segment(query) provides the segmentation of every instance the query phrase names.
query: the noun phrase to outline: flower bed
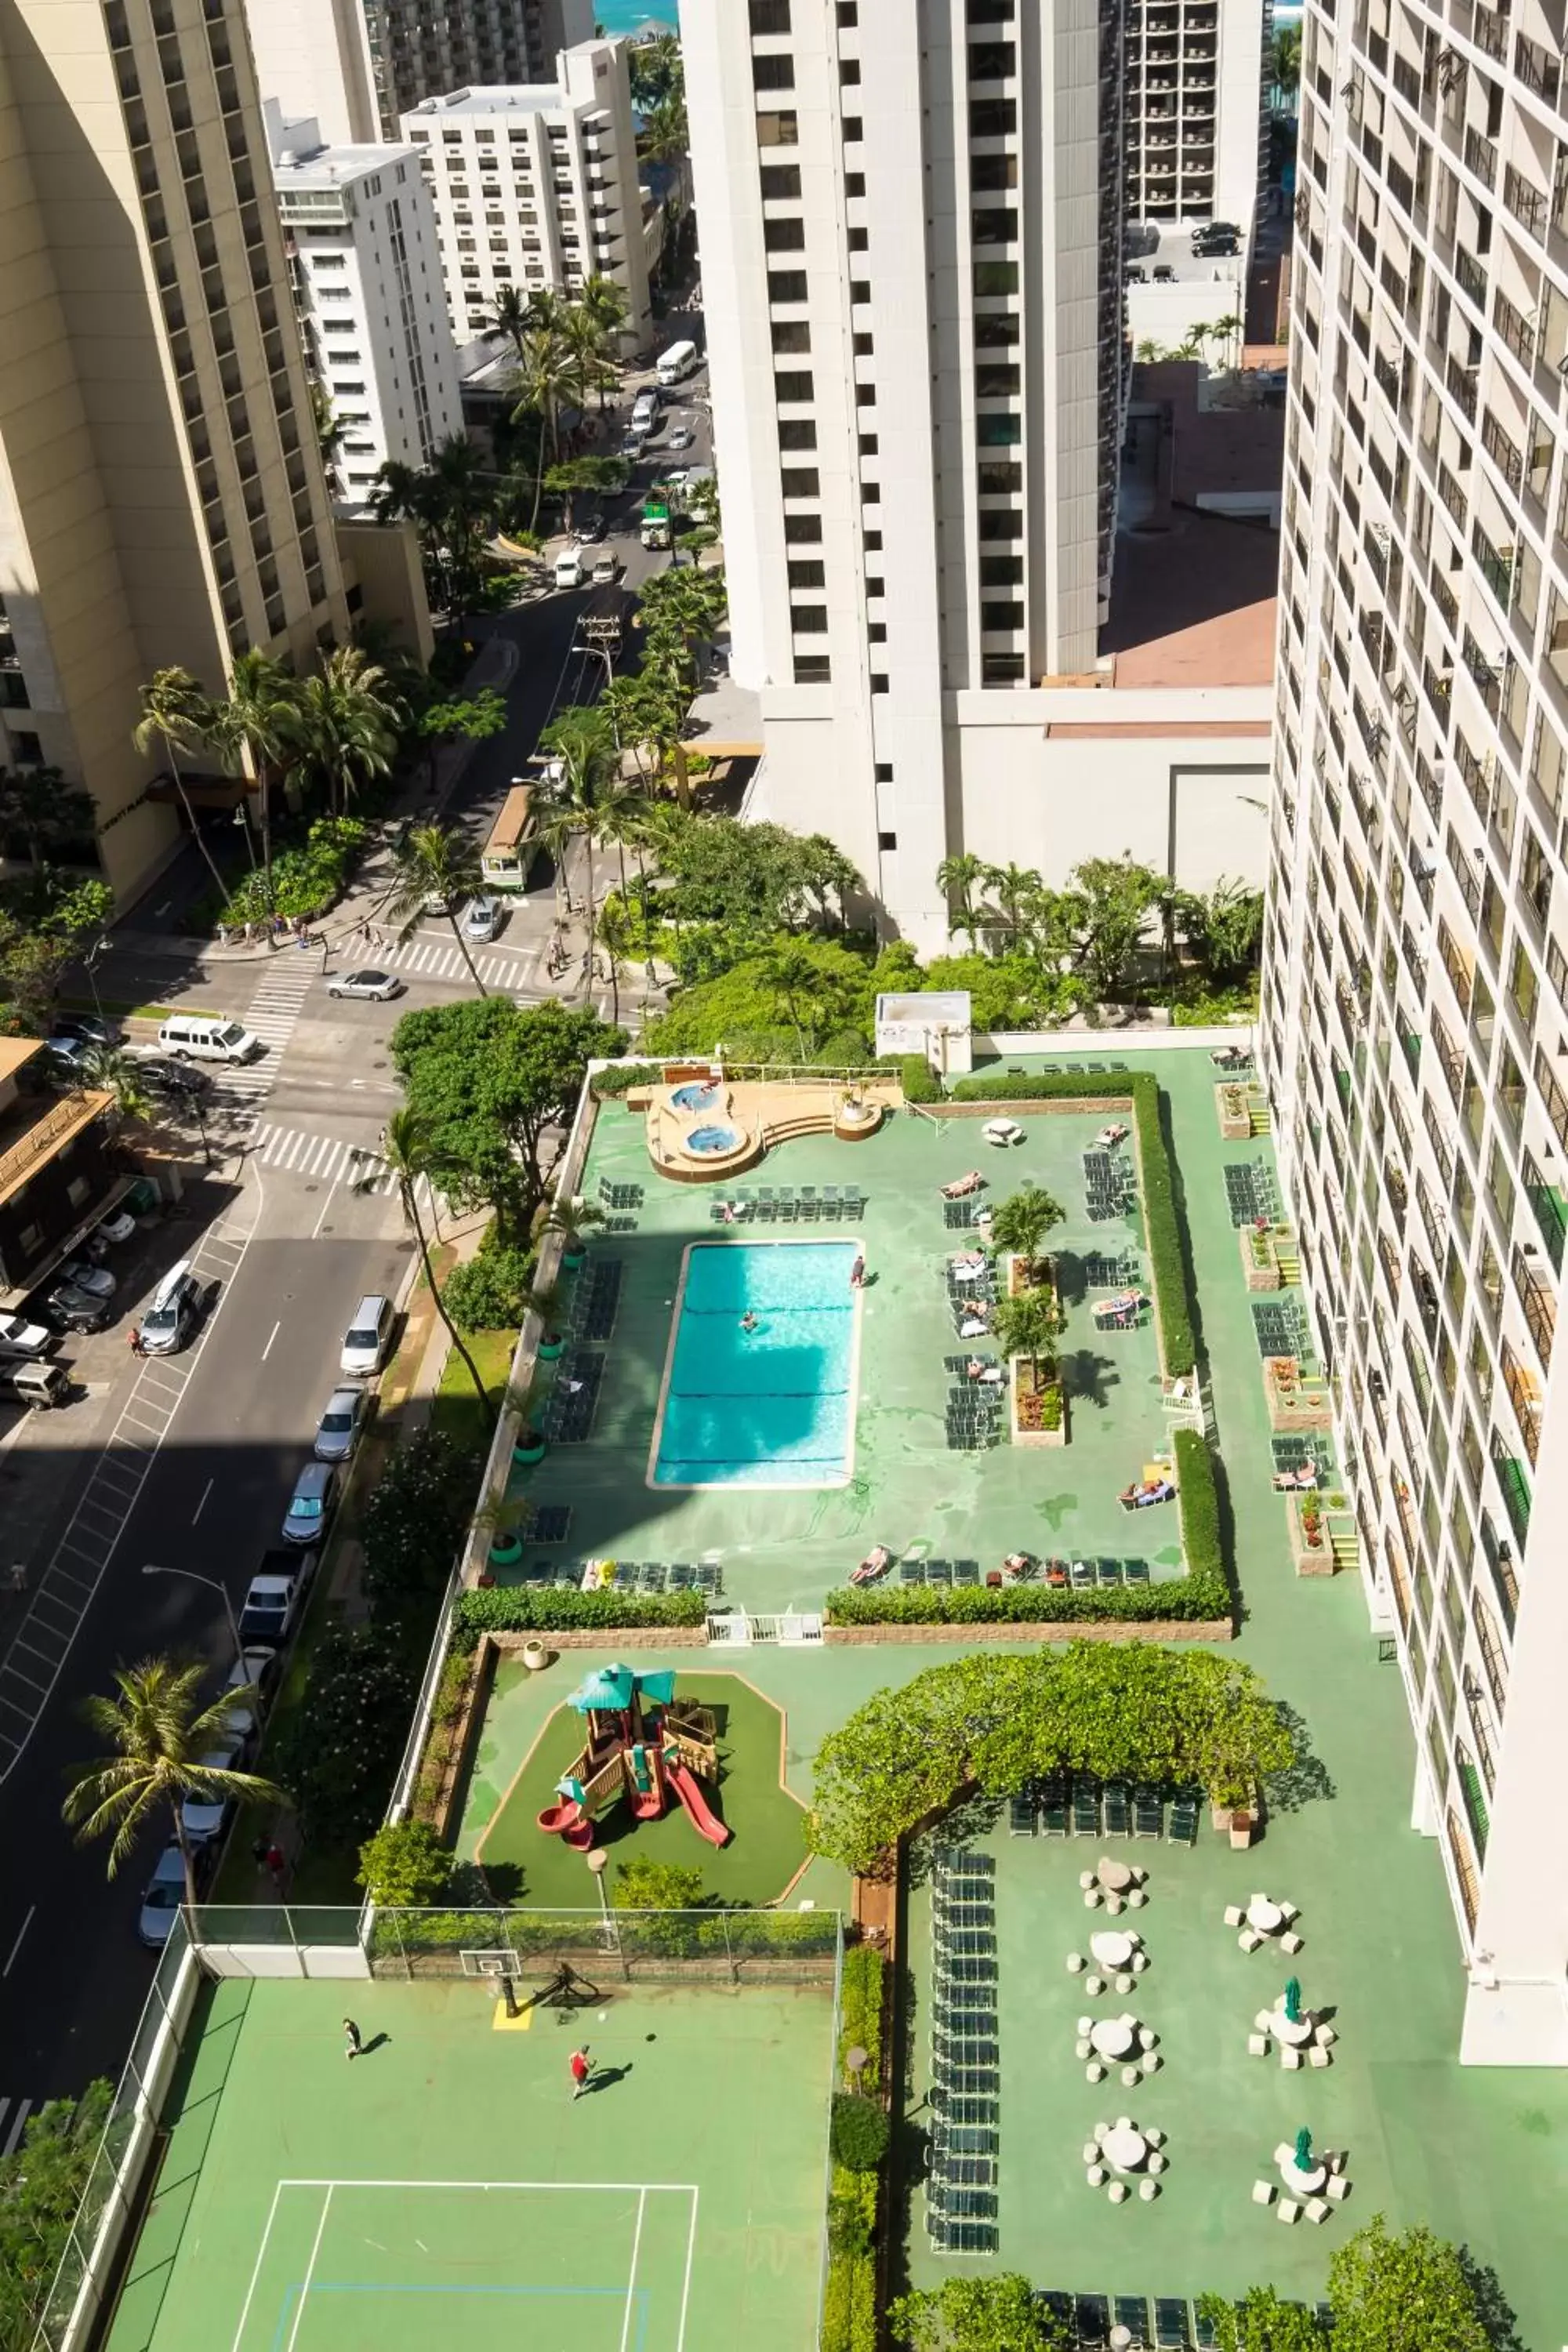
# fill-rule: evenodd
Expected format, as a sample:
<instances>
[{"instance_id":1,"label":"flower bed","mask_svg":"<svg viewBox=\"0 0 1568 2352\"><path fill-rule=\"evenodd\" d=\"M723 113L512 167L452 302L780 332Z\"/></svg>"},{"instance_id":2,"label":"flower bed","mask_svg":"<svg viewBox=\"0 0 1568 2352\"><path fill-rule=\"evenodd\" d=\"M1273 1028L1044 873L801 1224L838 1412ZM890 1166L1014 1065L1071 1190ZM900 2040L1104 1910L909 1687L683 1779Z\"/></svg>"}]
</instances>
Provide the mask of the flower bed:
<instances>
[{"instance_id":1,"label":"flower bed","mask_svg":"<svg viewBox=\"0 0 1568 2352\"><path fill-rule=\"evenodd\" d=\"M1326 1383L1304 1379L1296 1357L1265 1358L1263 1365L1264 1385L1271 1428L1279 1433L1306 1433L1329 1432L1332 1425L1331 1402Z\"/></svg>"},{"instance_id":2,"label":"flower bed","mask_svg":"<svg viewBox=\"0 0 1568 2352\"><path fill-rule=\"evenodd\" d=\"M1282 1276L1277 1247L1271 1232L1249 1225L1241 1228L1238 1236L1247 1289L1250 1292L1275 1292L1282 1286Z\"/></svg>"},{"instance_id":3,"label":"flower bed","mask_svg":"<svg viewBox=\"0 0 1568 2352\"><path fill-rule=\"evenodd\" d=\"M1215 1086L1215 1092L1221 1139L1226 1141L1247 1141L1250 1138L1251 1125L1247 1088L1234 1083L1223 1083Z\"/></svg>"},{"instance_id":4,"label":"flower bed","mask_svg":"<svg viewBox=\"0 0 1568 2352\"><path fill-rule=\"evenodd\" d=\"M1335 1559L1321 1496L1306 1495L1289 1496L1287 1502L1291 1555L1298 1575L1333 1575Z\"/></svg>"},{"instance_id":5,"label":"flower bed","mask_svg":"<svg viewBox=\"0 0 1568 2352\"><path fill-rule=\"evenodd\" d=\"M1037 1387L1030 1358L1021 1355L1010 1359L1011 1440L1015 1444L1040 1447L1063 1447L1068 1442L1068 1433L1066 1395L1058 1373L1044 1374Z\"/></svg>"}]
</instances>

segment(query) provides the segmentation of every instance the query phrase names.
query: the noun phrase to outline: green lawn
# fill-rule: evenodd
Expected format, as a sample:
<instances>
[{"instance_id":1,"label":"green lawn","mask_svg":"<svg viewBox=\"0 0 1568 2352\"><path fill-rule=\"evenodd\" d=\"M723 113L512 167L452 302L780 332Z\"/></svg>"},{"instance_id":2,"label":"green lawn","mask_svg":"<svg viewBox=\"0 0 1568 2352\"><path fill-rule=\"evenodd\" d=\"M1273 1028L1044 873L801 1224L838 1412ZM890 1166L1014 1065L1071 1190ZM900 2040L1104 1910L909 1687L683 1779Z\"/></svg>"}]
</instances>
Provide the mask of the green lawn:
<instances>
[{"instance_id":1,"label":"green lawn","mask_svg":"<svg viewBox=\"0 0 1568 2352\"><path fill-rule=\"evenodd\" d=\"M733 1833L723 1849L708 1844L676 1802L658 1822L636 1822L626 1806L618 1806L597 1824L598 1840L615 1862L633 1858L700 1869L706 1891L731 1903L763 1904L778 1900L805 1862L802 1804L781 1782L784 1721L780 1709L748 1683L732 1675L689 1673L680 1669L676 1694L712 1708L718 1718L721 1780L717 1800L709 1799ZM546 1906L576 1907L594 1900L583 1854L537 1827L537 1814L552 1801L555 1784L583 1746L583 1719L562 1705L550 1717L480 1843L478 1858L492 1872L508 1864L521 1873L522 1899ZM567 1653L549 1671L563 1699L589 1658ZM525 1672L515 1665L502 1675Z\"/></svg>"},{"instance_id":2,"label":"green lawn","mask_svg":"<svg viewBox=\"0 0 1568 2352\"><path fill-rule=\"evenodd\" d=\"M489 1450L490 1424L478 1400L468 1370L457 1348L450 1349L432 1408L432 1425L463 1447L482 1454ZM501 1407L518 1336L514 1329L464 1334L464 1339L494 1406Z\"/></svg>"}]
</instances>

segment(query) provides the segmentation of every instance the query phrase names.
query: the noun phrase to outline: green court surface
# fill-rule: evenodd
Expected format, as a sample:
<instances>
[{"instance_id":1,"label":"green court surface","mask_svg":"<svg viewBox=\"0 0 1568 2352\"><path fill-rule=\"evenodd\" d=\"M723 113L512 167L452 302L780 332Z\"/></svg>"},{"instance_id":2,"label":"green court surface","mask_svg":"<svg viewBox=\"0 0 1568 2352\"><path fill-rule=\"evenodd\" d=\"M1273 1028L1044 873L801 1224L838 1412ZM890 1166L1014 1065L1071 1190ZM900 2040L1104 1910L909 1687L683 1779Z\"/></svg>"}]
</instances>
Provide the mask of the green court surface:
<instances>
[{"instance_id":1,"label":"green court surface","mask_svg":"<svg viewBox=\"0 0 1568 2352\"><path fill-rule=\"evenodd\" d=\"M703 1839L675 1799L659 1821L637 1822L624 1802L599 1819L595 1843L611 1852L612 1866L626 1860L645 1860L700 1870L706 1892L731 1903L766 1904L780 1898L806 1864L802 1802L782 1784L784 1720L777 1705L735 1674L691 1674L679 1670L676 1693L715 1712L721 1773L718 1793L707 1787L709 1800L733 1834L721 1849ZM510 1865L521 1874L521 1891L507 1897L545 1906L576 1907L595 1901L582 1854L537 1826L538 1812L552 1802L556 1782L583 1748L583 1717L557 1704L477 1849L499 1893L498 1865ZM546 1678L558 1702L576 1679L582 1654L564 1654Z\"/></svg>"},{"instance_id":2,"label":"green court surface","mask_svg":"<svg viewBox=\"0 0 1568 2352\"><path fill-rule=\"evenodd\" d=\"M832 2010L830 1987L599 1989L598 2007L533 2011L526 2028L496 2031L490 1990L467 1980L432 1985L224 1981L204 1995L171 2105L169 2145L108 2338L111 2352L410 2352L436 2342L450 2352L724 2352L742 2340L763 2352L795 2352L813 2339L818 2299ZM599 2089L574 2102L567 2058L584 2042L604 2074ZM362 2029L365 2054L346 2062L341 2020L349 2009Z\"/></svg>"}]
</instances>

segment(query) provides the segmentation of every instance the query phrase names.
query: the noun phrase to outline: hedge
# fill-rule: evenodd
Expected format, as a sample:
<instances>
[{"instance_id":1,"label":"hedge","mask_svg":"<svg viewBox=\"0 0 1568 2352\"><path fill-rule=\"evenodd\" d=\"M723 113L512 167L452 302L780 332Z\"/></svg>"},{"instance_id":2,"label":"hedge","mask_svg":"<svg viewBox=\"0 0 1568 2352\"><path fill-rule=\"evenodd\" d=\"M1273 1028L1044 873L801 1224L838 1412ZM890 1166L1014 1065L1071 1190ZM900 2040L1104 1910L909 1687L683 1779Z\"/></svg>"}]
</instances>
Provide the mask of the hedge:
<instances>
[{"instance_id":1,"label":"hedge","mask_svg":"<svg viewBox=\"0 0 1568 2352\"><path fill-rule=\"evenodd\" d=\"M1200 1584L1217 1600L1214 1614L1229 1613L1235 1602L1233 1581L1227 1573L1221 1539L1219 1507L1213 1458L1205 1435L1193 1429L1177 1429L1173 1440L1182 1541L1188 1570L1187 1587Z\"/></svg>"},{"instance_id":2,"label":"hedge","mask_svg":"<svg viewBox=\"0 0 1568 2352\"><path fill-rule=\"evenodd\" d=\"M1143 1204L1165 1371L1173 1379L1183 1379L1194 1370L1196 1354L1193 1311L1175 1201L1173 1173L1160 1121L1160 1088L1152 1072L975 1076L962 1080L952 1089L954 1100L1017 1101L1131 1097L1138 1135L1143 1185Z\"/></svg>"},{"instance_id":3,"label":"hedge","mask_svg":"<svg viewBox=\"0 0 1568 2352\"><path fill-rule=\"evenodd\" d=\"M832 2168L829 2198L829 2264L825 2286L820 2336L821 2352L876 2352L878 2341L875 2242L879 2180L874 2174L853 2174L836 2163Z\"/></svg>"},{"instance_id":4,"label":"hedge","mask_svg":"<svg viewBox=\"0 0 1568 2352\"><path fill-rule=\"evenodd\" d=\"M845 1953L841 1974L839 2065L847 2079L849 2075L848 2052L860 2049L867 2053L868 2062L860 2077L875 2084L881 2082L886 1964L881 1951L872 1944L861 1943L850 1947Z\"/></svg>"},{"instance_id":5,"label":"hedge","mask_svg":"<svg viewBox=\"0 0 1568 2352\"><path fill-rule=\"evenodd\" d=\"M615 1591L580 1591L556 1586L527 1586L475 1589L459 1595L454 1615L454 1635L471 1643L481 1633L570 1631L583 1629L638 1629L698 1626L706 1621L706 1599L700 1591L686 1591L648 1596L626 1595Z\"/></svg>"},{"instance_id":6,"label":"hedge","mask_svg":"<svg viewBox=\"0 0 1568 2352\"><path fill-rule=\"evenodd\" d=\"M1035 1584L942 1589L929 1586L845 1589L829 1592L825 1604L827 1622L832 1625L1041 1623L1214 1622L1231 1615L1231 1597L1226 1580L1211 1573L1193 1572L1184 1577L1140 1587L1079 1590Z\"/></svg>"},{"instance_id":7,"label":"hedge","mask_svg":"<svg viewBox=\"0 0 1568 2352\"><path fill-rule=\"evenodd\" d=\"M922 1055L912 1055L900 1058L898 1066L902 1091L907 1103L933 1104L943 1100L943 1088Z\"/></svg>"},{"instance_id":8,"label":"hedge","mask_svg":"<svg viewBox=\"0 0 1568 2352\"><path fill-rule=\"evenodd\" d=\"M660 1082L662 1078L662 1065L642 1062L635 1065L609 1066L593 1073L590 1084L592 1094L598 1100L618 1097L636 1088Z\"/></svg>"}]
</instances>

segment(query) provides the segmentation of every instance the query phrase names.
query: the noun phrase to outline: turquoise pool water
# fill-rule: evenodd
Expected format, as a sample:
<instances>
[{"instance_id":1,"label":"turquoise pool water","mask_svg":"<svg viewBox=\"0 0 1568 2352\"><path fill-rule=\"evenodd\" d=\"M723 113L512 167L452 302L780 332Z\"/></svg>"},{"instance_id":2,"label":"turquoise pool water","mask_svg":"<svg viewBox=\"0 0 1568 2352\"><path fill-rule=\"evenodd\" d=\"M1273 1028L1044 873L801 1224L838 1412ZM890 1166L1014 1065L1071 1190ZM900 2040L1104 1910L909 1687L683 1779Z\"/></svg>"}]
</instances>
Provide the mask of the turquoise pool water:
<instances>
[{"instance_id":1,"label":"turquoise pool water","mask_svg":"<svg viewBox=\"0 0 1568 2352\"><path fill-rule=\"evenodd\" d=\"M858 1297L848 1282L859 1249L856 1242L697 1244L688 1251L648 1477L653 1486L826 1486L847 1483L852 1450ZM741 1328L747 1312L757 1318L753 1330Z\"/></svg>"}]
</instances>

